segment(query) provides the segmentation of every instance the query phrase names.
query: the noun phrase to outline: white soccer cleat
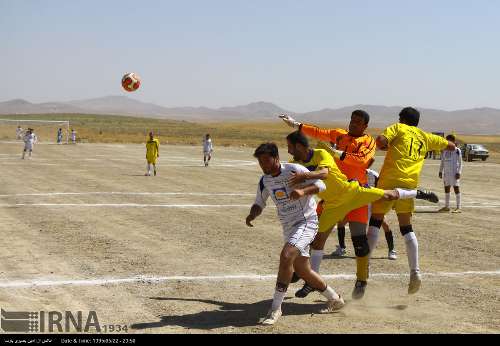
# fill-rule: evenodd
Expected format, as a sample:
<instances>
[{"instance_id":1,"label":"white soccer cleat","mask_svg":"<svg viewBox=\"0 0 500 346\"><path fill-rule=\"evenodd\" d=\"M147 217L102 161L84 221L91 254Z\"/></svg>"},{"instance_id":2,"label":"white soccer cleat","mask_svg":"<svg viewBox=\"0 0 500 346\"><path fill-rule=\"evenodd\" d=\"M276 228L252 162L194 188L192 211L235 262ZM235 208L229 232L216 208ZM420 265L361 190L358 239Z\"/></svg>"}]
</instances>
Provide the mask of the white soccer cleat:
<instances>
[{"instance_id":1,"label":"white soccer cleat","mask_svg":"<svg viewBox=\"0 0 500 346\"><path fill-rule=\"evenodd\" d=\"M332 256L334 256L341 257L346 255L346 248L342 248L342 247L338 245L335 251L333 253L332 251Z\"/></svg>"},{"instance_id":2,"label":"white soccer cleat","mask_svg":"<svg viewBox=\"0 0 500 346\"><path fill-rule=\"evenodd\" d=\"M280 308L274 311L270 309L266 317L262 322L263 325L274 325L277 321L282 315L282 312Z\"/></svg>"},{"instance_id":3,"label":"white soccer cleat","mask_svg":"<svg viewBox=\"0 0 500 346\"><path fill-rule=\"evenodd\" d=\"M392 260L396 260L397 258L397 254L395 250L390 250L388 253L388 259Z\"/></svg>"},{"instance_id":4,"label":"white soccer cleat","mask_svg":"<svg viewBox=\"0 0 500 346\"><path fill-rule=\"evenodd\" d=\"M345 306L345 303L342 297L340 295L338 299L330 300L329 299L326 303L326 308L325 308L321 310L320 311L321 314L326 314L335 312L341 309Z\"/></svg>"},{"instance_id":5,"label":"white soccer cleat","mask_svg":"<svg viewBox=\"0 0 500 346\"><path fill-rule=\"evenodd\" d=\"M419 291L421 284L421 276L419 272L413 271L410 274L410 279L408 287L408 294L413 294Z\"/></svg>"},{"instance_id":6,"label":"white soccer cleat","mask_svg":"<svg viewBox=\"0 0 500 346\"><path fill-rule=\"evenodd\" d=\"M453 210L452 213L462 213L462 212L461 208L457 208Z\"/></svg>"}]
</instances>

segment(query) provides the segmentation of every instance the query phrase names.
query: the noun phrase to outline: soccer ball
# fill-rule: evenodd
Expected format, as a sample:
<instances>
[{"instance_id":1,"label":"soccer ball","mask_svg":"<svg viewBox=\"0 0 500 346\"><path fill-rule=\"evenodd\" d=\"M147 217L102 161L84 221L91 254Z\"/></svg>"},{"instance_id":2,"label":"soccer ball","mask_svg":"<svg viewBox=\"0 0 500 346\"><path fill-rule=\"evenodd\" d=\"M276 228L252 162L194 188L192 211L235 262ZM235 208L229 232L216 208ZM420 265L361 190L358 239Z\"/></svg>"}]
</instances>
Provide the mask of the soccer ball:
<instances>
[{"instance_id":1,"label":"soccer ball","mask_svg":"<svg viewBox=\"0 0 500 346\"><path fill-rule=\"evenodd\" d=\"M127 73L123 76L122 81L122 87L123 87L125 91L130 92L136 91L140 86L141 82L140 78L136 73L130 72L132 73Z\"/></svg>"}]
</instances>

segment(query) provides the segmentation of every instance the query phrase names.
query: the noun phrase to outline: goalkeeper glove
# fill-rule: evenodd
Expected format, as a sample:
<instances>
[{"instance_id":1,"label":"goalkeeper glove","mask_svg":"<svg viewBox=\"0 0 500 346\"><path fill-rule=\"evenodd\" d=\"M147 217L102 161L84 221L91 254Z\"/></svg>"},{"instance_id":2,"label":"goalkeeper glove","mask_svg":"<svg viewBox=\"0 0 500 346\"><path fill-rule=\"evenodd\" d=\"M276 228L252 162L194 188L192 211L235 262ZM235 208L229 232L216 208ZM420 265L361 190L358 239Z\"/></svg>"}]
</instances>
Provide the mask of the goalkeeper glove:
<instances>
[{"instance_id":1,"label":"goalkeeper glove","mask_svg":"<svg viewBox=\"0 0 500 346\"><path fill-rule=\"evenodd\" d=\"M285 114L278 115L287 125L296 129L300 129L300 127L302 124L291 117Z\"/></svg>"},{"instance_id":2,"label":"goalkeeper glove","mask_svg":"<svg viewBox=\"0 0 500 346\"><path fill-rule=\"evenodd\" d=\"M317 147L325 150L329 153L335 158L339 159L340 160L344 160L346 155L346 152L344 151L338 150L334 148L328 143L321 141L320 140Z\"/></svg>"}]
</instances>

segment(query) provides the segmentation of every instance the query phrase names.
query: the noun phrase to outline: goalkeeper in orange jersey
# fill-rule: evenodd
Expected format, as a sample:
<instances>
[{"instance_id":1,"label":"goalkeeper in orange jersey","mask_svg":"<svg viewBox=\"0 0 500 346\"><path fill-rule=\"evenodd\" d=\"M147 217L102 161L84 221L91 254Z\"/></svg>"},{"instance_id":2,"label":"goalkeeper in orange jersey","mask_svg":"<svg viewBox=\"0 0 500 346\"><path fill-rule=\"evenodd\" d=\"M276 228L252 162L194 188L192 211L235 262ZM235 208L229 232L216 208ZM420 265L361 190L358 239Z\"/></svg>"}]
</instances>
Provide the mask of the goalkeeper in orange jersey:
<instances>
[{"instance_id":1,"label":"goalkeeper in orange jersey","mask_svg":"<svg viewBox=\"0 0 500 346\"><path fill-rule=\"evenodd\" d=\"M365 133L370 118L368 112L361 110L356 110L352 112L348 130L338 128L330 129L322 129L315 126L301 123L286 115L280 116L286 124L299 130L304 134L330 143L343 152L340 156L335 157L335 162L342 173L351 181L355 180L362 186L367 186L368 181L366 171L371 164L375 154L376 146L374 138ZM366 205L348 212L344 221L349 222L349 227L354 248L358 267L366 267L365 270L359 270L357 274L357 280L351 296L355 299L359 299L363 297L367 283L369 247L366 233L368 222L368 205ZM308 287L304 286L302 290L298 294L305 297L309 292ZM321 259L323 256L323 249L315 251L314 255Z\"/></svg>"},{"instance_id":2,"label":"goalkeeper in orange jersey","mask_svg":"<svg viewBox=\"0 0 500 346\"><path fill-rule=\"evenodd\" d=\"M323 254L324 246L334 226L345 218L349 212L369 204L378 199L391 200L400 199L417 198L429 200L438 198L435 194L416 190L395 189L385 190L361 186L357 181L348 181L347 177L341 172L335 162L334 157L342 156L342 153L323 142L321 149L311 149L307 138L301 131L295 131L287 136L288 151L293 157L292 163L297 163L307 168L309 172L296 174L288 181L292 186L299 184L308 179L322 179L326 186L326 190L318 194L319 199L324 200L323 207L319 221L319 228L314 240L311 245L311 268L318 273ZM367 254L357 261L357 278L368 280L368 261L369 250L365 232L363 242L356 243L363 245L362 251ZM306 284L302 289L296 292L296 297L303 297L315 289ZM355 297L360 286L363 292L366 285L362 286L356 284L353 294ZM291 282L295 282L299 279L296 274Z\"/></svg>"},{"instance_id":3,"label":"goalkeeper in orange jersey","mask_svg":"<svg viewBox=\"0 0 500 346\"><path fill-rule=\"evenodd\" d=\"M149 132L149 139L146 144L146 151L147 167L147 171L145 175L146 176L151 176L151 166L153 166L154 174L155 177L157 173L156 166L157 159L159 156L159 148L160 144L158 139L154 138L154 136L153 132Z\"/></svg>"}]
</instances>

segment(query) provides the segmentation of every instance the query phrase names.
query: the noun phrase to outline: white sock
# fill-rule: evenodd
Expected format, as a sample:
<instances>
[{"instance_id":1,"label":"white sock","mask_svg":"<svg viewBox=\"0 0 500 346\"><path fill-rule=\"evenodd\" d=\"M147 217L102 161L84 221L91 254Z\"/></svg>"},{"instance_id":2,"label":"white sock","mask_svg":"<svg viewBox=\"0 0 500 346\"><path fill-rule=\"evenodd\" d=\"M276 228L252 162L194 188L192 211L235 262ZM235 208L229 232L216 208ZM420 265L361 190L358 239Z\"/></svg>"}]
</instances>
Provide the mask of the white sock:
<instances>
[{"instance_id":1,"label":"white sock","mask_svg":"<svg viewBox=\"0 0 500 346\"><path fill-rule=\"evenodd\" d=\"M370 251L370 253L373 252L376 247L378 241L378 237L380 229L374 226L369 226L367 233L368 243Z\"/></svg>"},{"instance_id":2,"label":"white sock","mask_svg":"<svg viewBox=\"0 0 500 346\"><path fill-rule=\"evenodd\" d=\"M311 257L310 261L311 261L311 269L317 273L319 273L320 265L323 258L323 254L324 254L323 250L316 250L312 249L311 252Z\"/></svg>"},{"instance_id":3,"label":"white sock","mask_svg":"<svg viewBox=\"0 0 500 346\"><path fill-rule=\"evenodd\" d=\"M416 198L417 194L417 190L410 190L397 188L394 190L398 191L399 195L399 199L411 199Z\"/></svg>"},{"instance_id":4,"label":"white sock","mask_svg":"<svg viewBox=\"0 0 500 346\"><path fill-rule=\"evenodd\" d=\"M147 174L151 174L151 166L148 162L147 167Z\"/></svg>"},{"instance_id":5,"label":"white sock","mask_svg":"<svg viewBox=\"0 0 500 346\"><path fill-rule=\"evenodd\" d=\"M276 290L275 291L271 308L274 311L280 308L281 308L281 306L285 296L286 296L286 292L283 292Z\"/></svg>"},{"instance_id":6,"label":"white sock","mask_svg":"<svg viewBox=\"0 0 500 346\"><path fill-rule=\"evenodd\" d=\"M456 201L457 209L460 209L461 207L461 193L457 193L459 194L456 194Z\"/></svg>"},{"instance_id":7,"label":"white sock","mask_svg":"<svg viewBox=\"0 0 500 346\"><path fill-rule=\"evenodd\" d=\"M445 193L445 207L449 208L450 202L450 193Z\"/></svg>"},{"instance_id":8,"label":"white sock","mask_svg":"<svg viewBox=\"0 0 500 346\"><path fill-rule=\"evenodd\" d=\"M414 232L410 232L404 236L405 240L406 249L408 258L408 263L411 271L419 271L418 254L418 243L417 238Z\"/></svg>"},{"instance_id":9,"label":"white sock","mask_svg":"<svg viewBox=\"0 0 500 346\"><path fill-rule=\"evenodd\" d=\"M320 292L321 294L322 295L329 300L336 300L340 298L340 296L336 293L334 289L327 285L327 287L324 292Z\"/></svg>"}]
</instances>

